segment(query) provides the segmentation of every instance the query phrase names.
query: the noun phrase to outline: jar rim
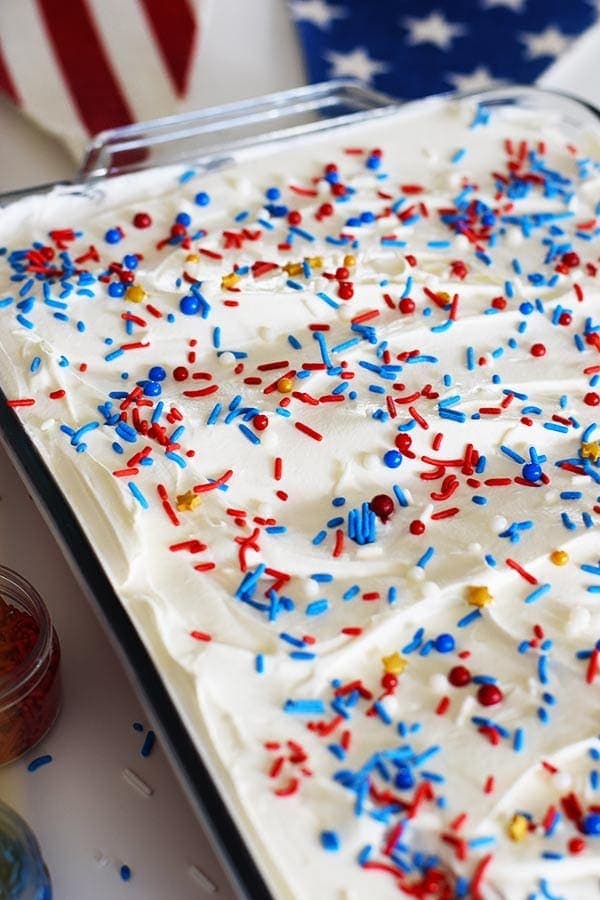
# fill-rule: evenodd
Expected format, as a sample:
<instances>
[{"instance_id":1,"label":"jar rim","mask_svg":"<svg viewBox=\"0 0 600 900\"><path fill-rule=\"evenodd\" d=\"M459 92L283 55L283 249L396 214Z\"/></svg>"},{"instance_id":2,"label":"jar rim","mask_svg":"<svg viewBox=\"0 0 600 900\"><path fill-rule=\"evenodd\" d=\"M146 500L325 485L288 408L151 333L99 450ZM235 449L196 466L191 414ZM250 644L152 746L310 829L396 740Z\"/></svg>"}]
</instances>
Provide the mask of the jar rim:
<instances>
[{"instance_id":1,"label":"jar rim","mask_svg":"<svg viewBox=\"0 0 600 900\"><path fill-rule=\"evenodd\" d=\"M31 687L30 683L36 676L41 677L43 667L48 662L53 638L52 623L48 609L36 589L21 575L8 567L0 565L0 598L5 598L26 611L34 617L40 629L35 643L25 658L5 675L0 677L0 710L16 702L24 689L29 690Z\"/></svg>"}]
</instances>

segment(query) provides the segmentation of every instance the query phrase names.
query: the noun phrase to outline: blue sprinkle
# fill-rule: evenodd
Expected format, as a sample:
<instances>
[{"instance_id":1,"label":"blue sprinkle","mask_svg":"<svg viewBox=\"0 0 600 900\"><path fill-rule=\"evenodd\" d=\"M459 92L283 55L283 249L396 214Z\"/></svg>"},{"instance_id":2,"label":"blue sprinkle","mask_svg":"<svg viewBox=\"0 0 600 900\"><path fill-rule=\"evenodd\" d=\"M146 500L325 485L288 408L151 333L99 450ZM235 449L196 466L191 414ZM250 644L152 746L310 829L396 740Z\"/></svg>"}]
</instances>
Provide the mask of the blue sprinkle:
<instances>
[{"instance_id":1,"label":"blue sprinkle","mask_svg":"<svg viewBox=\"0 0 600 900\"><path fill-rule=\"evenodd\" d=\"M324 849L329 852L337 852L340 848L340 840L338 834L333 831L322 831L320 837L321 844Z\"/></svg>"},{"instance_id":2,"label":"blue sprinkle","mask_svg":"<svg viewBox=\"0 0 600 900\"><path fill-rule=\"evenodd\" d=\"M148 757L152 751L155 741L155 734L152 730L148 730L140 751L140 755L143 757Z\"/></svg>"},{"instance_id":3,"label":"blue sprinkle","mask_svg":"<svg viewBox=\"0 0 600 900\"><path fill-rule=\"evenodd\" d=\"M128 482L128 486L132 494L139 503L144 509L148 509L149 505L147 500L134 482Z\"/></svg>"},{"instance_id":4,"label":"blue sprinkle","mask_svg":"<svg viewBox=\"0 0 600 900\"><path fill-rule=\"evenodd\" d=\"M120 868L120 876L123 881L129 881L131 878L131 870L129 866L123 863Z\"/></svg>"},{"instance_id":5,"label":"blue sprinkle","mask_svg":"<svg viewBox=\"0 0 600 900\"><path fill-rule=\"evenodd\" d=\"M28 764L27 769L30 772L34 772L38 769L52 762L53 758L50 754L46 754L38 757L34 759Z\"/></svg>"},{"instance_id":6,"label":"blue sprinkle","mask_svg":"<svg viewBox=\"0 0 600 900\"><path fill-rule=\"evenodd\" d=\"M518 727L515 731L513 739L513 747L514 751L518 753L522 751L524 747L524 732L522 728Z\"/></svg>"},{"instance_id":7,"label":"blue sprinkle","mask_svg":"<svg viewBox=\"0 0 600 900\"><path fill-rule=\"evenodd\" d=\"M323 715L326 710L323 701L316 699L315 700L309 699L287 700L284 705L284 711L289 714Z\"/></svg>"}]
</instances>

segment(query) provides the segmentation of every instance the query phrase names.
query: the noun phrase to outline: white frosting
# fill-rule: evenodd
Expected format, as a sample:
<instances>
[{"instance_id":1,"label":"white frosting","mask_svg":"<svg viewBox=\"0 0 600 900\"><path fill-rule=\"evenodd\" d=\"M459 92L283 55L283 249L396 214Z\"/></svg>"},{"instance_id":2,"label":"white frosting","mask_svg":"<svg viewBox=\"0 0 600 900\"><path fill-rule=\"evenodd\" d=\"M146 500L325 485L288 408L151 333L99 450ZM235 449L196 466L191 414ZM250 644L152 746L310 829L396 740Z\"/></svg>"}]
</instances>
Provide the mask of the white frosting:
<instances>
[{"instance_id":1,"label":"white frosting","mask_svg":"<svg viewBox=\"0 0 600 900\"><path fill-rule=\"evenodd\" d=\"M553 117L497 110L486 125L471 127L473 106L429 100L379 120L249 154L222 170L179 182L180 170L166 169L21 201L0 214L0 241L13 251L51 242L49 231L72 227L82 234L67 246L72 259L94 244L102 261L80 263L96 276L126 253L143 253L134 279L149 295L139 304L109 296L104 283L79 284L61 300L64 284L52 283L46 304L41 283L11 282L15 267L0 261L0 298L15 298L0 309L0 384L8 397L36 399L18 414L83 525L278 898L384 898L398 895L394 876L357 864L359 851L372 844L371 861L394 863L383 854L391 829L404 815L392 810L387 823L355 810L356 793L332 777L341 770L357 772L378 751L441 749L413 769L414 786L395 786L373 769L373 783L410 803L426 772L437 802L427 799L406 825L397 855L409 881L422 879L413 854L437 854L446 877L471 879L487 854L494 854L482 880L481 897L521 898L540 890L540 879L563 898L597 897L600 874L600 837L585 835L587 849L574 856L567 847L582 831L564 816L550 835L540 826L549 808L573 791L587 815L600 798L595 782L600 677L586 684L588 661L575 655L592 649L600 634L598 560L598 464L581 453L600 433L587 431L599 410L585 401L600 356L593 340L585 341L586 319L598 315L600 289L589 263L598 255L594 215L600 191L596 135L580 134L576 153ZM182 424L178 464L152 437L123 441L98 410L112 391L131 391L155 364L164 366L162 423L169 433ZM398 651L409 661L393 694L383 698L380 715L364 715L371 702L361 698L334 732L322 738L306 722L332 720L333 678L344 684L359 679L378 698L384 658ZM547 197L539 184L498 198L492 172L507 173L504 139L547 145L530 172L560 171L573 184ZM242 578L236 540L259 529L245 560L291 576L278 590L295 604L270 620L265 595L275 576L264 575L251 599L266 606L261 610L235 597ZM480 239L481 253L439 218L468 184L476 185L468 196L496 209L492 245ZM376 542L359 545L346 534L348 513L381 492L394 498L394 516L376 527ZM334 367L345 361L346 369L295 378L287 415L274 412L284 395L263 389L289 371L323 360L310 325L319 324ZM446 675L457 663L497 679L504 700L488 708L476 700L478 686L451 687ZM200 505L169 520L156 489L162 484L170 501L230 470L227 490L202 491ZM548 239L575 250L582 260L548 285L531 283L533 272L550 279L561 256L545 264ZM499 449L501 444L528 463L531 445L548 458L541 465L549 484L520 485L522 464ZM207 231L189 247L157 246L181 211L192 216L188 232ZM210 311L207 317L182 315L178 304L189 289L182 272L199 281ZM279 203L303 214L288 250L286 220L265 208L265 189L281 188ZM447 464L433 481L420 477L436 470L426 459L463 460L469 443L487 460L484 473ZM468 587L486 585L494 599L475 623L457 627L469 612ZM266 431L239 417L224 423L235 396L270 419ZM397 469L383 464L400 426L413 442ZM337 203L322 168L334 160L352 195ZM340 300L334 274L349 252L353 299ZM287 700L324 701L326 714L296 715L282 711ZM153 463L126 477L112 475L148 445ZM522 812L532 817L532 830L518 843L508 837L509 822ZM101 423L82 438L88 449L77 453L62 425L77 429L89 422ZM454 322L425 292L459 294ZM553 647L516 652L539 623ZM455 650L420 654L424 642L452 633ZM496 747L471 719L488 717L501 728ZM574 214L537 225L501 219L564 212ZM322 256L323 262L290 277L280 266ZM373 310L372 335L352 330L352 318ZM329 853L319 844L321 831L337 832L341 849ZM268 774L279 753L264 742L281 742L286 761L276 779ZM441 834L473 841L462 860ZM225 248L223 232L245 230L241 248ZM351 731L350 749L342 761L329 748ZM243 271L258 260L278 264L260 277ZM139 340L150 344L105 361L113 349ZM290 761L289 740L302 744L309 761ZM356 249L325 241L342 233L359 239ZM103 234L120 225L126 234L120 244L107 244ZM237 265L243 273L231 292L220 283ZM385 151L379 170L364 165L375 146ZM412 223L400 218L412 203L428 212ZM411 315L396 309L403 291L417 304ZM140 210L154 219L147 231L130 224ZM552 324L556 307L571 311L570 325ZM378 217L360 226L344 223L367 210ZM170 551L169 546L194 540L208 549ZM568 551L568 564L558 567L548 558L557 549ZM308 605L326 598L328 611L307 616ZM533 585L505 563L514 558L537 584ZM144 319L126 335L123 312ZM183 394L215 384L219 390L201 398ZM334 215L317 220L314 211L331 201ZM540 684L539 655L546 655L548 684ZM294 427L298 421L324 436L320 442ZM445 402L466 421L439 417ZM295 778L300 788L291 796L275 795ZM413 652L405 649L421 627L425 635ZM176 366L188 367L188 381L172 378ZM458 259L469 269L463 281L451 264ZM399 355L418 350L425 359L410 363ZM193 202L198 190L211 195L206 207ZM512 749L518 728L524 730L523 750ZM217 401L223 408L213 425L206 423ZM558 460L575 460L576 472L555 466ZM239 428L241 423L262 442L254 446ZM279 360L286 366L267 372L257 367ZM133 496L128 481L140 489L148 509ZM392 400L397 416L390 420L383 389ZM450 825L464 811L468 818L457 832ZM275 458L283 459L281 480L274 479ZM421 535L408 530L415 519L426 525ZM292 192L289 185L316 191L316 197ZM547 348L543 357L530 354L536 342ZM334 392L342 401L311 403ZM485 484L495 478L511 479L507 487ZM525 602L537 587L546 585L537 601ZM182 421L164 421L173 405ZM211 635L211 642L190 637L193 630ZM490 305L500 295L507 300L503 311ZM204 573L193 568L207 561L217 567ZM455 508L460 512L438 520L436 513ZM335 557L336 528L345 536ZM381 242L392 234L407 247ZM343 390L342 371L354 374ZM422 194L400 187L422 184Z\"/></svg>"}]
</instances>

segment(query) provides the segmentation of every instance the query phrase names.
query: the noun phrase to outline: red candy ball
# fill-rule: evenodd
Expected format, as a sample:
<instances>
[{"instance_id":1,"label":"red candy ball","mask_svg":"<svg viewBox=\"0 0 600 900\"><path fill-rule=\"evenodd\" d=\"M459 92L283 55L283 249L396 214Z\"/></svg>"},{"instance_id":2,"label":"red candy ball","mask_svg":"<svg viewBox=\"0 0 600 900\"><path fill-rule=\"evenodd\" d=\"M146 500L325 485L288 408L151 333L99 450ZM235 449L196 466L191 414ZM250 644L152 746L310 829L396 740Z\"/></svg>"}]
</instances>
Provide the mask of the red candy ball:
<instances>
[{"instance_id":1,"label":"red candy ball","mask_svg":"<svg viewBox=\"0 0 600 900\"><path fill-rule=\"evenodd\" d=\"M570 313L564 311L559 317L559 324L565 326L570 325L572 321L572 317Z\"/></svg>"},{"instance_id":2,"label":"red candy ball","mask_svg":"<svg viewBox=\"0 0 600 900\"><path fill-rule=\"evenodd\" d=\"M177 222L172 225L170 229L170 233L172 237L181 237L186 235L187 231L186 226Z\"/></svg>"},{"instance_id":3,"label":"red candy ball","mask_svg":"<svg viewBox=\"0 0 600 900\"><path fill-rule=\"evenodd\" d=\"M589 406L598 406L600 403L600 394L592 391L585 394L584 399L585 404Z\"/></svg>"},{"instance_id":4,"label":"red candy ball","mask_svg":"<svg viewBox=\"0 0 600 900\"><path fill-rule=\"evenodd\" d=\"M299 225L302 220L302 216L300 212L296 210L291 210L287 217L289 224L294 225Z\"/></svg>"},{"instance_id":5,"label":"red candy ball","mask_svg":"<svg viewBox=\"0 0 600 900\"><path fill-rule=\"evenodd\" d=\"M253 418L252 423L255 429L260 431L264 430L268 427L269 423L268 417L263 414L258 414Z\"/></svg>"},{"instance_id":6,"label":"red candy ball","mask_svg":"<svg viewBox=\"0 0 600 900\"><path fill-rule=\"evenodd\" d=\"M563 255L561 259L562 263L568 267L571 268L578 266L580 262L580 259L577 253L573 252L568 252Z\"/></svg>"},{"instance_id":7,"label":"red candy ball","mask_svg":"<svg viewBox=\"0 0 600 900\"><path fill-rule=\"evenodd\" d=\"M346 194L346 189L344 185L338 182L332 185L331 190L334 196L342 196Z\"/></svg>"},{"instance_id":8,"label":"red candy ball","mask_svg":"<svg viewBox=\"0 0 600 900\"><path fill-rule=\"evenodd\" d=\"M174 379L179 382L185 381L189 376L189 372L187 368L183 366L179 366L174 369L173 374Z\"/></svg>"},{"instance_id":9,"label":"red candy ball","mask_svg":"<svg viewBox=\"0 0 600 900\"><path fill-rule=\"evenodd\" d=\"M318 214L322 216L329 216L333 214L334 210L332 204L328 203L324 203L319 207Z\"/></svg>"},{"instance_id":10,"label":"red candy ball","mask_svg":"<svg viewBox=\"0 0 600 900\"><path fill-rule=\"evenodd\" d=\"M399 305L399 309L401 313L406 314L410 314L415 311L416 305L414 301L409 297L405 297L400 300Z\"/></svg>"},{"instance_id":11,"label":"red candy ball","mask_svg":"<svg viewBox=\"0 0 600 900\"><path fill-rule=\"evenodd\" d=\"M410 523L409 529L412 535L422 535L425 531L425 526L423 522L419 520L415 520Z\"/></svg>"},{"instance_id":12,"label":"red candy ball","mask_svg":"<svg viewBox=\"0 0 600 900\"><path fill-rule=\"evenodd\" d=\"M540 343L537 343L531 346L531 355L535 357L543 357L546 353L546 348L544 344Z\"/></svg>"},{"instance_id":13,"label":"red candy ball","mask_svg":"<svg viewBox=\"0 0 600 900\"><path fill-rule=\"evenodd\" d=\"M370 502L370 508L381 521L384 525L392 515L394 511L394 503L391 497L385 494L378 494Z\"/></svg>"},{"instance_id":14,"label":"red candy ball","mask_svg":"<svg viewBox=\"0 0 600 900\"><path fill-rule=\"evenodd\" d=\"M397 677L392 673L386 673L381 680L381 685L387 692L391 692L397 687L398 681Z\"/></svg>"},{"instance_id":15,"label":"red candy ball","mask_svg":"<svg viewBox=\"0 0 600 900\"><path fill-rule=\"evenodd\" d=\"M448 674L448 680L453 687L462 687L468 685L471 680L471 674L468 668L461 665L457 665L452 668Z\"/></svg>"},{"instance_id":16,"label":"red candy ball","mask_svg":"<svg viewBox=\"0 0 600 900\"><path fill-rule=\"evenodd\" d=\"M353 285L349 282L344 281L339 284L338 295L341 299L345 300L349 300L353 297L354 293Z\"/></svg>"},{"instance_id":17,"label":"red candy ball","mask_svg":"<svg viewBox=\"0 0 600 900\"><path fill-rule=\"evenodd\" d=\"M571 839L568 843L568 849L571 854L577 854L583 852L586 848L586 843L584 839L579 837L576 837Z\"/></svg>"},{"instance_id":18,"label":"red candy ball","mask_svg":"<svg viewBox=\"0 0 600 900\"><path fill-rule=\"evenodd\" d=\"M146 228L151 226L152 222L151 216L147 213L143 212L140 212L135 215L133 219L133 223L134 227L141 229Z\"/></svg>"},{"instance_id":19,"label":"red candy ball","mask_svg":"<svg viewBox=\"0 0 600 900\"><path fill-rule=\"evenodd\" d=\"M336 268L335 278L339 281L344 281L349 278L350 273L348 268L344 266Z\"/></svg>"},{"instance_id":20,"label":"red candy ball","mask_svg":"<svg viewBox=\"0 0 600 900\"><path fill-rule=\"evenodd\" d=\"M491 706L500 703L503 699L502 691L494 684L485 683L480 686L477 693L477 699L480 704L484 706Z\"/></svg>"}]
</instances>

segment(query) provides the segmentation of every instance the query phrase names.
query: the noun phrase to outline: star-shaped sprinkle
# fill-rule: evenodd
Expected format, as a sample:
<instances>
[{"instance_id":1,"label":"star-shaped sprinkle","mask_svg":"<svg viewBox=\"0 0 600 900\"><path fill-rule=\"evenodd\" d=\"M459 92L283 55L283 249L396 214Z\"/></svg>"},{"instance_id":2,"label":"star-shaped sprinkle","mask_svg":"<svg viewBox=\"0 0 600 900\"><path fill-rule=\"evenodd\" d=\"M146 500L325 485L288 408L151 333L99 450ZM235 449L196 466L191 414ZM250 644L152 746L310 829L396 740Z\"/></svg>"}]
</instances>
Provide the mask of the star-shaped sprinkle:
<instances>
[{"instance_id":1,"label":"star-shaped sprinkle","mask_svg":"<svg viewBox=\"0 0 600 900\"><path fill-rule=\"evenodd\" d=\"M478 608L482 608L492 603L494 599L487 586L482 586L470 585L467 590L467 599L469 604Z\"/></svg>"},{"instance_id":2,"label":"star-shaped sprinkle","mask_svg":"<svg viewBox=\"0 0 600 900\"><path fill-rule=\"evenodd\" d=\"M179 512L192 511L201 503L201 498L191 490L190 490L176 497L176 507Z\"/></svg>"},{"instance_id":3,"label":"star-shaped sprinkle","mask_svg":"<svg viewBox=\"0 0 600 900\"><path fill-rule=\"evenodd\" d=\"M581 446L581 453L582 457L590 460L595 463L600 460L600 441L595 441L593 442L584 442Z\"/></svg>"},{"instance_id":4,"label":"star-shaped sprinkle","mask_svg":"<svg viewBox=\"0 0 600 900\"><path fill-rule=\"evenodd\" d=\"M386 673L397 675L401 674L408 664L407 660L401 656L398 652L395 652L390 655L382 658L382 662Z\"/></svg>"},{"instance_id":5,"label":"star-shaped sprinkle","mask_svg":"<svg viewBox=\"0 0 600 900\"><path fill-rule=\"evenodd\" d=\"M401 23L409 32L407 43L414 45L425 43L431 43L443 50L448 50L454 39L466 33L466 28L462 25L451 22L438 12L434 11L427 16L421 19L410 17L404 18Z\"/></svg>"}]
</instances>

